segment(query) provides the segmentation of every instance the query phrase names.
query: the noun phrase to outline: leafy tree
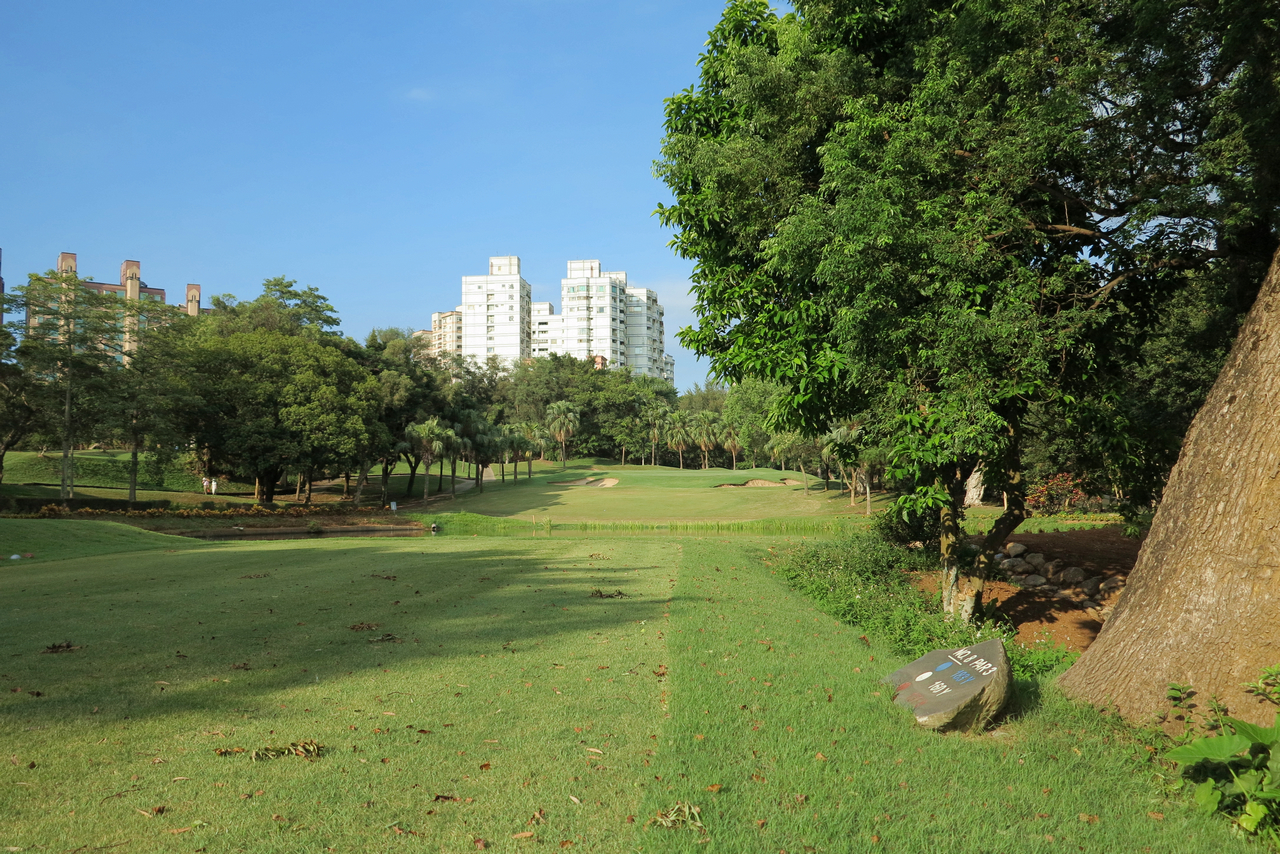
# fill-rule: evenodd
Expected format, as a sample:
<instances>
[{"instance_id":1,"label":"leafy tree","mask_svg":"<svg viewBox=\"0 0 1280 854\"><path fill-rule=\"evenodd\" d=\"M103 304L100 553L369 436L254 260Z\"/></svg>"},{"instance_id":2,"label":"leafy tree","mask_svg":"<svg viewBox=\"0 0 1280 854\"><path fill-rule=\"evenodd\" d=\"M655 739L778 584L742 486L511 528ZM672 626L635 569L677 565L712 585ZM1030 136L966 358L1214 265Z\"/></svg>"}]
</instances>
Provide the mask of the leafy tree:
<instances>
[{"instance_id":1,"label":"leafy tree","mask_svg":"<svg viewBox=\"0 0 1280 854\"><path fill-rule=\"evenodd\" d=\"M0 483L3 483L5 456L10 449L44 427L51 410L47 397L48 389L37 374L28 368L19 354L15 338L7 329L0 327Z\"/></svg>"},{"instance_id":2,"label":"leafy tree","mask_svg":"<svg viewBox=\"0 0 1280 854\"><path fill-rule=\"evenodd\" d=\"M263 293L254 300L243 303L230 294L213 296L211 303L215 311L206 318L224 333L254 331L267 331L287 335L303 335L337 338L337 333L333 331L340 323L334 308L314 285L301 290L296 288L296 281L280 276L263 281Z\"/></svg>"},{"instance_id":3,"label":"leafy tree","mask_svg":"<svg viewBox=\"0 0 1280 854\"><path fill-rule=\"evenodd\" d=\"M7 323L7 342L22 336L7 370L12 396L9 402L19 419L15 432L24 421L29 428L37 422L27 419L25 407L37 402L37 388L41 407L47 407L44 420L60 434L63 458L60 495L64 502L73 495L74 479L71 457L75 437L93 433L100 425L104 388L113 380L115 370L129 358L150 315L158 319L164 307L141 300L123 300L91 290L76 273L49 271L42 275L33 273L6 302L6 312L23 311L26 319ZM13 374L16 368L27 375L21 378Z\"/></svg>"},{"instance_id":4,"label":"leafy tree","mask_svg":"<svg viewBox=\"0 0 1280 854\"><path fill-rule=\"evenodd\" d=\"M757 466L757 456L767 454L766 446L770 438L768 424L776 402L783 392L783 388L778 384L746 377L728 388L723 410L725 418L737 426L744 450L750 453L753 468Z\"/></svg>"},{"instance_id":5,"label":"leafy tree","mask_svg":"<svg viewBox=\"0 0 1280 854\"><path fill-rule=\"evenodd\" d=\"M734 0L709 38L698 85L668 100L663 158L655 167L677 200L659 211L679 253L694 260L698 323L680 336L730 382L760 377L785 387L776 411L782 425L816 435L850 417L891 448L893 472L912 487L902 509L940 514L945 608L968 617L977 610L994 551L1025 517L1023 448L1033 405L1089 414L1102 401L1126 393L1126 363L1148 335L1161 306L1195 274L1213 277L1245 307L1276 244L1280 102L1276 94L1277 26L1260 4L1234 3L1229 11L1179 1L1125 4L971 0L881 7L873 14L857 3L799 0L796 14L779 19L761 1ZM983 459L989 484L1009 494L1008 508L994 524L962 589L958 561L963 476ZM1095 430L1116 432L1124 425L1091 417Z\"/></svg>"},{"instance_id":6,"label":"leafy tree","mask_svg":"<svg viewBox=\"0 0 1280 854\"><path fill-rule=\"evenodd\" d=\"M727 396L727 388L710 377L705 384L694 383L693 388L680 396L678 402L679 408L693 413L708 411L714 413L720 413L723 409Z\"/></svg>"}]
</instances>

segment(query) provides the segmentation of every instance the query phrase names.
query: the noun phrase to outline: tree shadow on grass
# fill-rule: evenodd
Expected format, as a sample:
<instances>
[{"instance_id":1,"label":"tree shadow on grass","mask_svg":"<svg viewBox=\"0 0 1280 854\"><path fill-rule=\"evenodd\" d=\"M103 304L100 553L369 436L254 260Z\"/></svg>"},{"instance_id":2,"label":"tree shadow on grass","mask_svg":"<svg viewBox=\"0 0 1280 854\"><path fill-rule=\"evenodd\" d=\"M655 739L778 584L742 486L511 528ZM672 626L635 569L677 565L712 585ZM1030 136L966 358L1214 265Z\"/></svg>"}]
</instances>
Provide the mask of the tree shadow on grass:
<instances>
[{"instance_id":1,"label":"tree shadow on grass","mask_svg":"<svg viewBox=\"0 0 1280 854\"><path fill-rule=\"evenodd\" d=\"M537 655L539 643L566 635L609 634L665 613L666 569L641 560L630 562L609 544L567 548L554 558L535 549L473 548L462 542L395 548L383 543L256 547L241 544L169 554L149 553L47 564L37 573L6 576L0 589L13 609L0 633L0 719L13 726L87 718L96 709L98 722L187 713L224 715L228 709L253 706L274 693L411 667L450 670L483 657L528 657L534 667L547 666ZM68 640L82 648L68 654L41 654L43 648ZM595 549L613 553L607 559L587 557ZM595 588L623 597L593 598ZM632 668L631 654L618 662Z\"/></svg>"}]
</instances>

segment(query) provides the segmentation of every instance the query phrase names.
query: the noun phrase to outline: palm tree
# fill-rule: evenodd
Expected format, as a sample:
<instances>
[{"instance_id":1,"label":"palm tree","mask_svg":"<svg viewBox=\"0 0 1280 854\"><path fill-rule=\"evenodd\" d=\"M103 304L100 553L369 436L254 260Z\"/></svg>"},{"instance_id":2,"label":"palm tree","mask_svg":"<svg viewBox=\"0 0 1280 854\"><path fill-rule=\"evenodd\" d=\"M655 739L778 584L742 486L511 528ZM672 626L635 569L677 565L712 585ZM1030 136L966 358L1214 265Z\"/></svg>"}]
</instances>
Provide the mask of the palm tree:
<instances>
[{"instance_id":1,"label":"palm tree","mask_svg":"<svg viewBox=\"0 0 1280 854\"><path fill-rule=\"evenodd\" d=\"M742 452L743 447L737 426L730 422L725 421L721 428L721 440L724 448L730 452L732 457L732 468L736 472L736 457L738 453Z\"/></svg>"},{"instance_id":2,"label":"palm tree","mask_svg":"<svg viewBox=\"0 0 1280 854\"><path fill-rule=\"evenodd\" d=\"M567 468L567 443L573 436L580 425L580 418L576 409L567 401L558 401L547 406L547 427L550 433L561 446L562 450L562 469Z\"/></svg>"},{"instance_id":3,"label":"palm tree","mask_svg":"<svg viewBox=\"0 0 1280 854\"><path fill-rule=\"evenodd\" d=\"M656 466L656 451L658 443L662 440L669 410L665 405L655 404L645 410L644 418L649 427L649 431L652 451L651 464Z\"/></svg>"},{"instance_id":4,"label":"palm tree","mask_svg":"<svg viewBox=\"0 0 1280 854\"><path fill-rule=\"evenodd\" d=\"M683 451L689 448L693 443L692 423L688 412L681 410L669 412L666 419L665 436L668 448L678 452L680 461L680 469L683 469Z\"/></svg>"},{"instance_id":5,"label":"palm tree","mask_svg":"<svg viewBox=\"0 0 1280 854\"><path fill-rule=\"evenodd\" d=\"M530 456L530 477L531 475L531 457L534 446L521 430L518 425L508 427L509 431L507 441L513 458L513 480L518 480L518 469L521 458L527 452Z\"/></svg>"},{"instance_id":6,"label":"palm tree","mask_svg":"<svg viewBox=\"0 0 1280 854\"><path fill-rule=\"evenodd\" d=\"M713 411L705 410L697 413L693 416L691 428L693 439L703 454L703 470L709 469L709 451L718 445L720 438L720 428L718 416Z\"/></svg>"},{"instance_id":7,"label":"palm tree","mask_svg":"<svg viewBox=\"0 0 1280 854\"><path fill-rule=\"evenodd\" d=\"M414 423L407 426L405 430L406 438L417 447L424 463L424 501L429 495L429 467L435 459L441 458L441 480L443 473L443 456L446 446L446 433L452 433L442 423L439 418L431 418L421 424Z\"/></svg>"}]
</instances>

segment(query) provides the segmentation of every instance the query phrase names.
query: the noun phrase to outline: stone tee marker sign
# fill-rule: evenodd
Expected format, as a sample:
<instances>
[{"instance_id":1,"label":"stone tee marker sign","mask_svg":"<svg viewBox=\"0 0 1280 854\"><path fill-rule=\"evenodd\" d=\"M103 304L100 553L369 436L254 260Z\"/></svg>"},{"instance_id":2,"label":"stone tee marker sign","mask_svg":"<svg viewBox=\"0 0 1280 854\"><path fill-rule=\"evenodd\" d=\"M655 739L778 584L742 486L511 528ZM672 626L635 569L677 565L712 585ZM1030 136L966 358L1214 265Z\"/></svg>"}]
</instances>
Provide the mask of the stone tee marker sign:
<instances>
[{"instance_id":1,"label":"stone tee marker sign","mask_svg":"<svg viewBox=\"0 0 1280 854\"><path fill-rule=\"evenodd\" d=\"M992 720L1003 706L1007 697L1010 671L1002 640L997 638L961 649L933 651L889 675L883 681L894 687L894 702L911 710L920 725L934 730L967 732L979 730Z\"/></svg>"}]
</instances>

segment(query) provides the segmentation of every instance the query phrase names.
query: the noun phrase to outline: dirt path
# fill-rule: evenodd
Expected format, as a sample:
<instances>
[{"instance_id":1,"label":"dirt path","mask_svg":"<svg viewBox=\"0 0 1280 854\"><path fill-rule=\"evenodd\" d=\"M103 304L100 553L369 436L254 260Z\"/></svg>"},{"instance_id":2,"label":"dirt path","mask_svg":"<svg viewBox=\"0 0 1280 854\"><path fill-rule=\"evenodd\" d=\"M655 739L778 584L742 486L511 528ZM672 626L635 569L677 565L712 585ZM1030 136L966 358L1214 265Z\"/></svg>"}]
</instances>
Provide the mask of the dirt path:
<instances>
[{"instance_id":1,"label":"dirt path","mask_svg":"<svg viewBox=\"0 0 1280 854\"><path fill-rule=\"evenodd\" d=\"M1096 615L1101 615L1118 599L1124 581L1136 562L1142 541L1124 537L1118 526L1029 534L1015 534L1009 541L1026 545L1028 554L1043 554L1047 560L1061 560L1068 566L1079 566L1087 576L1121 580L1121 585L1108 594L1099 593L1091 601L1101 606L1090 610L1081 605L1084 595L1051 584L1040 587L1022 587L1003 581L988 582L986 600L997 602L1000 610L1009 617L1017 628L1018 641L1030 645L1047 634L1052 643L1059 643L1074 651L1084 651L1103 627ZM931 593L937 590L937 573L927 573L921 580L921 588Z\"/></svg>"}]
</instances>

